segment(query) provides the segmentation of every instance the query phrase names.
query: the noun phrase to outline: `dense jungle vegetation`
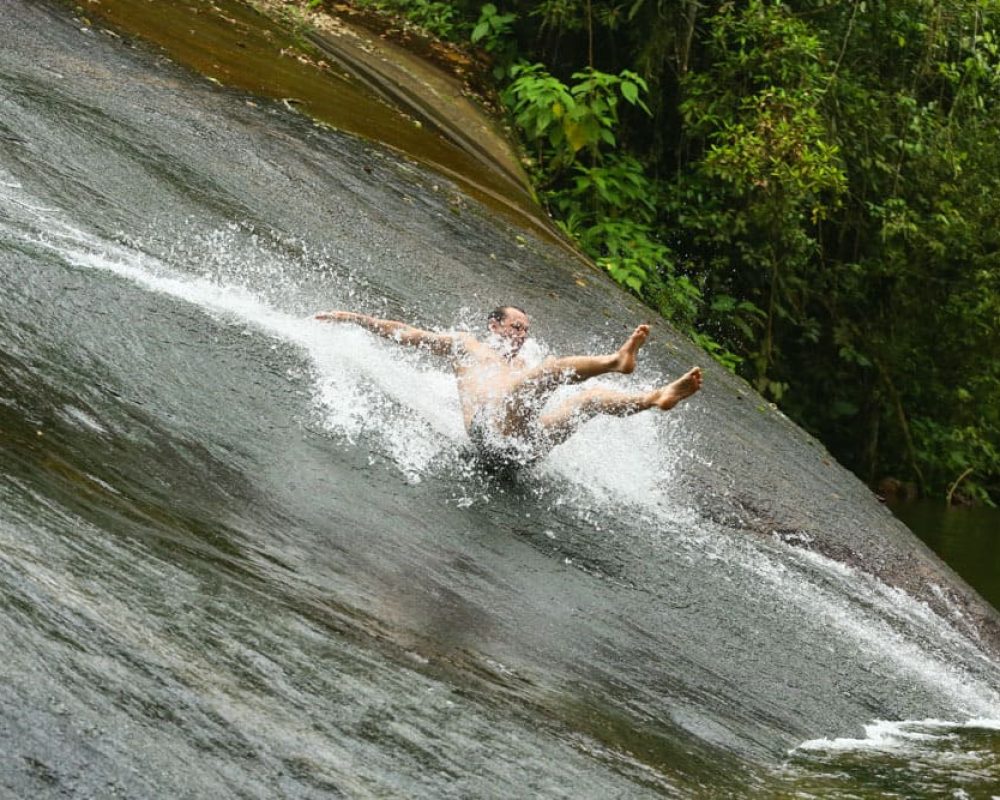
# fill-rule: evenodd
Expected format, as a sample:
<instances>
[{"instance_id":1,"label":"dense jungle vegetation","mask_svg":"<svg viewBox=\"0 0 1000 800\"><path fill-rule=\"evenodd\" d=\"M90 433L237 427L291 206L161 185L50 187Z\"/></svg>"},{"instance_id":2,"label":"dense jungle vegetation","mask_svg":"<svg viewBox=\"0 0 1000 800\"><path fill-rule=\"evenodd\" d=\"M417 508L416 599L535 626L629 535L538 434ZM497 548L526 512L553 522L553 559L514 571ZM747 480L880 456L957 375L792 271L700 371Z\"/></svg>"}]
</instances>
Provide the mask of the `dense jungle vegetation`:
<instances>
[{"instance_id":1,"label":"dense jungle vegetation","mask_svg":"<svg viewBox=\"0 0 1000 800\"><path fill-rule=\"evenodd\" d=\"M523 140L540 197L569 234L612 276L681 328L821 440L845 464L873 486L887 476L912 483L925 494L1000 503L1000 45L998 0L750 0L738 3L691 0L449 0L364 0L408 17L435 35L472 43L488 57L498 90Z\"/></svg>"}]
</instances>

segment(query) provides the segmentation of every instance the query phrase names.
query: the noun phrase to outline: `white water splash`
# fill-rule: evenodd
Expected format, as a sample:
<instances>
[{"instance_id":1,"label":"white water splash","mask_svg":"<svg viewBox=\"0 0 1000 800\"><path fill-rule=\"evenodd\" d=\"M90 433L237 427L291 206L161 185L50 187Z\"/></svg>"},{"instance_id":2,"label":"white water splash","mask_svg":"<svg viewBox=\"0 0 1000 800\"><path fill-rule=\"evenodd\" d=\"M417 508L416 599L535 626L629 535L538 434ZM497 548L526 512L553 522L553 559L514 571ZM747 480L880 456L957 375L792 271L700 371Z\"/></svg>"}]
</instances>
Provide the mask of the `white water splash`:
<instances>
[{"instance_id":1,"label":"white water splash","mask_svg":"<svg viewBox=\"0 0 1000 800\"><path fill-rule=\"evenodd\" d=\"M899 751L945 739L955 730L979 730L1000 731L1000 719L982 718L973 718L961 722L933 719L892 721L878 720L864 726L864 736L857 738L814 739L802 743L792 751L857 751L862 750Z\"/></svg>"},{"instance_id":2,"label":"white water splash","mask_svg":"<svg viewBox=\"0 0 1000 800\"><path fill-rule=\"evenodd\" d=\"M215 235L185 231L161 258L142 251L141 244L124 235L109 240L65 221L57 211L41 207L18 188L0 189L0 211L6 212L21 239L49 251L74 267L113 273L146 289L196 306L224 323L240 325L299 347L307 354L313 372L315 425L350 448L364 439L369 449L389 459L408 481L418 482L467 445L454 378L447 363L393 345L353 326L324 323L285 311L275 292L275 275L285 275L290 297L296 295L293 277L298 266L284 254L268 249L266 237L259 237L250 226L233 225ZM580 509L630 505L659 513L681 513L664 489L692 445L691 436L679 437L685 418L680 408L661 421L653 413L625 420L601 418L589 422L536 469L539 477L556 476L567 482L571 496L560 500ZM332 287L341 297L316 298L316 311L340 302L351 307L352 286ZM547 353L544 343L529 341L524 354L539 361ZM468 327L469 310L462 310L456 327ZM286 302L301 304L301 295ZM175 257L184 271L172 266ZM622 382L602 382L621 388ZM564 390L552 402L568 396Z\"/></svg>"},{"instance_id":3,"label":"white water splash","mask_svg":"<svg viewBox=\"0 0 1000 800\"><path fill-rule=\"evenodd\" d=\"M876 720L864 726L862 736L809 740L788 752L789 760L775 773L800 789L795 795L803 798L852 797L932 798L949 797L961 800L976 798L999 800L1000 762L996 746L1000 720L979 718L957 721L930 719Z\"/></svg>"},{"instance_id":4,"label":"white water splash","mask_svg":"<svg viewBox=\"0 0 1000 800\"><path fill-rule=\"evenodd\" d=\"M939 697L942 704L969 718L1000 718L1000 697L995 688L999 671L974 644L922 601L869 575L814 552L796 549L782 552L780 560L764 552L740 561L790 603L801 609L803 617L815 625L836 632L837 638L856 642L858 650L880 665L897 681L911 685L920 684L929 695ZM811 568L820 567L826 579L820 582L811 576ZM975 665L979 667L975 674L969 670Z\"/></svg>"}]
</instances>

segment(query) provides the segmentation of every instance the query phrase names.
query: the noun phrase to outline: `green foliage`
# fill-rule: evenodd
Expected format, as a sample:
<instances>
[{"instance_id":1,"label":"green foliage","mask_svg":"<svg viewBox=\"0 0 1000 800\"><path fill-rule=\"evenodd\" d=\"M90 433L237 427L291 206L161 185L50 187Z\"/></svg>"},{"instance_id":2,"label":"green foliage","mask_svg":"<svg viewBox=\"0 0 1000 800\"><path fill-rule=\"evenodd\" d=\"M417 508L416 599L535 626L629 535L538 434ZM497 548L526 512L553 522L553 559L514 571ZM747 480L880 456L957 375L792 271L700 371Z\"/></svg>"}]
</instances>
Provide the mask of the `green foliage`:
<instances>
[{"instance_id":1,"label":"green foliage","mask_svg":"<svg viewBox=\"0 0 1000 800\"><path fill-rule=\"evenodd\" d=\"M665 215L681 240L677 246L700 263L708 304L699 321L745 359L739 369L795 418L820 435L836 454L871 482L888 473L914 480L940 497L959 474L972 469L961 490L983 501L1000 488L1000 464L996 462L1000 383L990 364L1000 355L996 202L1000 156L998 118L987 111L998 99L997 53L987 19L975 3L953 3L946 14L928 16L918 2L905 2L864 15L831 7L823 17L794 15L787 7L756 1L740 9L727 5L707 21L698 66L680 80L681 140L687 158L666 186Z\"/></svg>"},{"instance_id":2,"label":"green foliage","mask_svg":"<svg viewBox=\"0 0 1000 800\"><path fill-rule=\"evenodd\" d=\"M625 69L615 76L591 68L573 73L574 84L567 85L547 72L541 64L514 66L504 97L526 139L535 149L541 182L548 187L545 195L565 231L619 283L647 300L654 308L690 331L701 304L701 291L690 278L677 272L670 249L659 239L655 224L659 189L637 158L618 152L619 107L623 104L650 113L642 95L649 90L643 78Z\"/></svg>"},{"instance_id":3,"label":"green foliage","mask_svg":"<svg viewBox=\"0 0 1000 800\"><path fill-rule=\"evenodd\" d=\"M544 170L548 161L568 158L572 160L573 153L568 150L564 119L571 108L575 105L575 101L567 86L547 71L542 64L522 64L514 65L510 72L512 80L502 94L502 98L529 145L534 147L538 161Z\"/></svg>"},{"instance_id":4,"label":"green foliage","mask_svg":"<svg viewBox=\"0 0 1000 800\"><path fill-rule=\"evenodd\" d=\"M692 335L693 341L710 355L714 359L728 370L735 373L744 361L742 357L729 350L706 332L696 330Z\"/></svg>"},{"instance_id":5,"label":"green foliage","mask_svg":"<svg viewBox=\"0 0 1000 800\"><path fill-rule=\"evenodd\" d=\"M947 486L959 479L967 470L971 469L970 478L962 482L962 494L977 502L989 505L995 505L982 479L1000 473L1000 428L979 425L947 426L927 417L915 417L912 422L916 449L923 463L928 465L929 473L927 477L934 486Z\"/></svg>"},{"instance_id":6,"label":"green foliage","mask_svg":"<svg viewBox=\"0 0 1000 800\"><path fill-rule=\"evenodd\" d=\"M452 3L439 0L353 0L357 5L364 8L371 8L403 17L409 22L430 34L446 39L458 38L467 26L461 19L461 15L457 7Z\"/></svg>"},{"instance_id":7,"label":"green foliage","mask_svg":"<svg viewBox=\"0 0 1000 800\"><path fill-rule=\"evenodd\" d=\"M517 44L513 34L513 27L518 15L512 13L501 14L493 3L488 3L482 6L479 17L470 35L470 39L473 44L478 44L493 57L493 75L495 79L501 80L510 76L512 67L517 61Z\"/></svg>"},{"instance_id":8,"label":"green foliage","mask_svg":"<svg viewBox=\"0 0 1000 800\"><path fill-rule=\"evenodd\" d=\"M582 151L593 162L600 160L603 148L617 146L615 131L619 121L619 104L624 100L626 104L649 111L640 94L648 90L645 81L626 69L618 75L607 74L590 68L572 74L573 84L569 86L549 73L542 64L519 63L510 69L511 81L501 95L529 144L535 147L541 168L550 179L575 162Z\"/></svg>"},{"instance_id":9,"label":"green foliage","mask_svg":"<svg viewBox=\"0 0 1000 800\"><path fill-rule=\"evenodd\" d=\"M808 290L817 243L814 226L836 208L847 184L837 147L818 108L830 80L823 67L823 51L820 40L782 6L754 0L739 11L730 5L708 21L712 29L706 52L713 60L713 70L691 74L681 83L686 95L680 107L689 135L699 141L701 155L674 185L675 201L682 202L693 193L712 193L717 202L703 208L693 204L684 209L685 222L698 248L724 249L727 255L720 264L727 270L734 266L754 276L737 292L767 313L761 336L747 336L741 341L755 386L779 401L789 385L773 377L772 368L781 356L774 328L783 322L805 322L801 298ZM727 282L719 287L727 294L735 290Z\"/></svg>"},{"instance_id":10,"label":"green foliage","mask_svg":"<svg viewBox=\"0 0 1000 800\"><path fill-rule=\"evenodd\" d=\"M600 163L590 166L578 162L574 165L572 179L555 197L554 203L565 219L587 208L588 224L593 225L604 219L614 219L626 217L631 221L643 225L649 225L655 220L657 192L656 188L645 173L641 163L635 157L613 153L603 157Z\"/></svg>"},{"instance_id":11,"label":"green foliage","mask_svg":"<svg viewBox=\"0 0 1000 800\"><path fill-rule=\"evenodd\" d=\"M839 275L832 288L841 304L840 315L857 319L841 339L873 364L875 402L866 408L869 451L880 451L871 471L905 473L939 496L964 470L973 469L961 490L984 500L989 491L1000 498L1000 472L996 458L999 424L1000 375L995 365L1000 354L1000 266L996 193L1000 187L1000 120L994 111L1000 98L1000 62L991 31L996 29L997 7L955 2L943 13L926 15L918 5L907 3L860 26L855 52L866 52L881 40L898 66L879 77L857 71L844 75L831 92L840 116L842 150L852 176L852 201L832 219L847 235L827 245L828 259Z\"/></svg>"},{"instance_id":12,"label":"green foliage","mask_svg":"<svg viewBox=\"0 0 1000 800\"><path fill-rule=\"evenodd\" d=\"M583 12L583 2L579 0L542 0L542 2L527 4L531 6L530 15L540 20L541 30L570 31L579 31L585 26L585 16Z\"/></svg>"},{"instance_id":13,"label":"green foliage","mask_svg":"<svg viewBox=\"0 0 1000 800\"><path fill-rule=\"evenodd\" d=\"M436 0L399 0L400 9L409 20L430 33L446 38L452 38L459 32L456 23L456 9L449 3Z\"/></svg>"}]
</instances>

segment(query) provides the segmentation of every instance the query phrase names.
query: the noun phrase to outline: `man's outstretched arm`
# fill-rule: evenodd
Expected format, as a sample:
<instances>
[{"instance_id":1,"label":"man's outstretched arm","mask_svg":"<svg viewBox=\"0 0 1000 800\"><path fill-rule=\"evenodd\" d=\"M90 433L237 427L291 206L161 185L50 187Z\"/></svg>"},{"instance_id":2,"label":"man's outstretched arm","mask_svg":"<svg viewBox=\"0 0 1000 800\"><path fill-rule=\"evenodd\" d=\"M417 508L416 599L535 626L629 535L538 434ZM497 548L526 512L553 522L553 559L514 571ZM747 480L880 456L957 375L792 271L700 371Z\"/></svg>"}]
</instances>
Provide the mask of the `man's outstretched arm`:
<instances>
[{"instance_id":1,"label":"man's outstretched arm","mask_svg":"<svg viewBox=\"0 0 1000 800\"><path fill-rule=\"evenodd\" d=\"M381 319L349 311L334 310L317 314L314 318L324 321L339 321L353 323L381 336L407 346L424 347L437 355L447 355L452 353L456 340L455 336L427 331L399 321Z\"/></svg>"}]
</instances>

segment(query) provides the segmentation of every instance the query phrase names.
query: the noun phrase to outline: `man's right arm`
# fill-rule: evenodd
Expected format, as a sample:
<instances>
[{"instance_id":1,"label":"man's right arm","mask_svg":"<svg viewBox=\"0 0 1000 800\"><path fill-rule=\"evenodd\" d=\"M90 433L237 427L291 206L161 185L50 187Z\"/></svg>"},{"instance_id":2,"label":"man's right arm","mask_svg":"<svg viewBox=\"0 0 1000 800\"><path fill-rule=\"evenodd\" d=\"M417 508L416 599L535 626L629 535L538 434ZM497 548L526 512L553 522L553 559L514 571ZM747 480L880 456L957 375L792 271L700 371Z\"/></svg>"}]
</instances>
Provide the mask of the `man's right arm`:
<instances>
[{"instance_id":1,"label":"man's right arm","mask_svg":"<svg viewBox=\"0 0 1000 800\"><path fill-rule=\"evenodd\" d=\"M354 312L335 310L317 314L314 318L324 321L341 321L358 325L378 335L407 346L424 347L437 355L451 355L456 342L454 335L430 332L399 321L381 319Z\"/></svg>"}]
</instances>

